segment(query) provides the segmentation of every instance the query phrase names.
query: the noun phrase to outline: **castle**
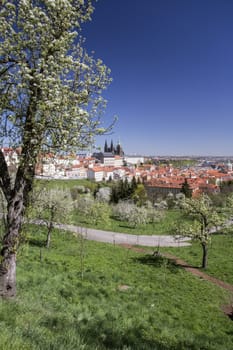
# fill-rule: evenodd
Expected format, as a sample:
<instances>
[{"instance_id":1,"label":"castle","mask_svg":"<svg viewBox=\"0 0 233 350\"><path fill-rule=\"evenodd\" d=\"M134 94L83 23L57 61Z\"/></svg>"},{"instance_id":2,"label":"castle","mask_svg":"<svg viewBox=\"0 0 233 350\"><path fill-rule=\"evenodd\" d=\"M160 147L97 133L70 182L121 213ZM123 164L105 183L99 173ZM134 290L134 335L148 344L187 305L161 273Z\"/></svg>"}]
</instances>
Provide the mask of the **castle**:
<instances>
[{"instance_id":1,"label":"castle","mask_svg":"<svg viewBox=\"0 0 233 350\"><path fill-rule=\"evenodd\" d=\"M121 157L123 157L124 153L119 141L118 142L118 143L115 148L112 140L111 139L111 143L109 147L107 141L105 141L104 150L104 154L108 154L109 153L113 155L117 155Z\"/></svg>"}]
</instances>

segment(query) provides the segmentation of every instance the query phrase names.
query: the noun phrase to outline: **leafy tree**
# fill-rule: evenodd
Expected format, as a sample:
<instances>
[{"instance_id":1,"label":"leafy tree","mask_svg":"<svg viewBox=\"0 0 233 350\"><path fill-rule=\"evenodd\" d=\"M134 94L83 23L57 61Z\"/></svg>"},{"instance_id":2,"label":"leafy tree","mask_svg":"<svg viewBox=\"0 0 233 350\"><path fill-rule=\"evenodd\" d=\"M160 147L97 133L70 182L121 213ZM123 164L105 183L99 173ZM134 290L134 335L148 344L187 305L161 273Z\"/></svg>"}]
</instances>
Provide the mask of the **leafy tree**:
<instances>
[{"instance_id":1,"label":"leafy tree","mask_svg":"<svg viewBox=\"0 0 233 350\"><path fill-rule=\"evenodd\" d=\"M79 196L84 194L87 193L87 189L84 187L86 186L80 185L78 186L77 186L70 188L70 192L72 199L73 200L75 201Z\"/></svg>"},{"instance_id":2,"label":"leafy tree","mask_svg":"<svg viewBox=\"0 0 233 350\"><path fill-rule=\"evenodd\" d=\"M220 189L221 193L225 194L229 194L233 192L233 180L229 180L227 181L223 181L220 185Z\"/></svg>"},{"instance_id":3,"label":"leafy tree","mask_svg":"<svg viewBox=\"0 0 233 350\"><path fill-rule=\"evenodd\" d=\"M111 192L111 188L109 187L103 187L101 188L100 188L96 194L96 199L98 199L98 201L103 202L104 202L108 203L110 200Z\"/></svg>"},{"instance_id":4,"label":"leafy tree","mask_svg":"<svg viewBox=\"0 0 233 350\"><path fill-rule=\"evenodd\" d=\"M119 199L118 190L118 186L116 185L114 185L111 189L110 202L113 203L118 203Z\"/></svg>"},{"instance_id":5,"label":"leafy tree","mask_svg":"<svg viewBox=\"0 0 233 350\"><path fill-rule=\"evenodd\" d=\"M83 197L79 197L75 202L75 208L78 212L78 213L82 215L83 218L87 219L89 215L91 207L94 205L94 199L90 196L85 196Z\"/></svg>"},{"instance_id":6,"label":"leafy tree","mask_svg":"<svg viewBox=\"0 0 233 350\"><path fill-rule=\"evenodd\" d=\"M174 196L174 194L170 192L169 192L166 198L166 201L168 209L171 209L175 207L176 203Z\"/></svg>"},{"instance_id":7,"label":"leafy tree","mask_svg":"<svg viewBox=\"0 0 233 350\"><path fill-rule=\"evenodd\" d=\"M135 205L131 202L127 201L120 201L115 205L113 205L113 217L120 221L127 221L129 216L130 216L132 206L134 206Z\"/></svg>"},{"instance_id":8,"label":"leafy tree","mask_svg":"<svg viewBox=\"0 0 233 350\"><path fill-rule=\"evenodd\" d=\"M147 193L143 184L138 184L136 190L135 188L133 195L132 193L132 197L135 202L136 203L140 206L142 206L148 199Z\"/></svg>"},{"instance_id":9,"label":"leafy tree","mask_svg":"<svg viewBox=\"0 0 233 350\"><path fill-rule=\"evenodd\" d=\"M111 210L110 206L107 203L101 202L97 200L98 201L94 201L93 205L90 208L88 217L88 221L96 225L99 223L104 223L106 226L110 221Z\"/></svg>"},{"instance_id":10,"label":"leafy tree","mask_svg":"<svg viewBox=\"0 0 233 350\"><path fill-rule=\"evenodd\" d=\"M71 212L73 208L71 195L69 191L58 189L52 189L48 190L44 189L39 191L33 191L32 205L33 205L32 211L35 218L40 220L44 224L45 224L47 228L46 247L49 248L50 246L52 232L54 228L54 223L56 222L60 223L63 219L68 217Z\"/></svg>"},{"instance_id":11,"label":"leafy tree","mask_svg":"<svg viewBox=\"0 0 233 350\"><path fill-rule=\"evenodd\" d=\"M129 185L127 178L124 180L121 179L118 184L118 196L120 200L127 199L129 199L130 194L130 190Z\"/></svg>"},{"instance_id":12,"label":"leafy tree","mask_svg":"<svg viewBox=\"0 0 233 350\"><path fill-rule=\"evenodd\" d=\"M118 203L120 199L121 200L126 200L130 199L131 195L131 185L126 178L125 180L122 179L117 182L117 183L113 185L111 193L111 202L114 203Z\"/></svg>"},{"instance_id":13,"label":"leafy tree","mask_svg":"<svg viewBox=\"0 0 233 350\"><path fill-rule=\"evenodd\" d=\"M186 178L185 179L185 180L183 184L182 183L181 192L182 193L184 194L186 198L191 198L192 196L192 189L191 189L189 184Z\"/></svg>"},{"instance_id":14,"label":"leafy tree","mask_svg":"<svg viewBox=\"0 0 233 350\"><path fill-rule=\"evenodd\" d=\"M135 228L140 225L146 225L148 222L148 216L147 209L144 207L139 207L135 205L135 206L132 207L132 210L128 218L128 222L133 225L134 229Z\"/></svg>"},{"instance_id":15,"label":"leafy tree","mask_svg":"<svg viewBox=\"0 0 233 350\"><path fill-rule=\"evenodd\" d=\"M108 182L112 182L112 179L113 181L111 174L108 179Z\"/></svg>"},{"instance_id":16,"label":"leafy tree","mask_svg":"<svg viewBox=\"0 0 233 350\"><path fill-rule=\"evenodd\" d=\"M112 188L111 195L111 202L114 203L118 203L119 201L132 199L133 200L140 205L143 205L147 200L147 194L144 185L139 182L139 184L133 176L131 183L130 181L129 183L127 178L124 180L122 179L115 184Z\"/></svg>"},{"instance_id":17,"label":"leafy tree","mask_svg":"<svg viewBox=\"0 0 233 350\"><path fill-rule=\"evenodd\" d=\"M127 201L121 201L113 207L113 216L115 216L118 220L122 221L126 221L132 225L134 227L135 227L141 224L146 224L148 221L148 216L147 209L143 207L139 207L135 204L131 202Z\"/></svg>"},{"instance_id":18,"label":"leafy tree","mask_svg":"<svg viewBox=\"0 0 233 350\"><path fill-rule=\"evenodd\" d=\"M145 207L147 210L147 214L148 222L153 224L158 222L162 220L164 217L164 211L160 209L156 209L149 200L145 203Z\"/></svg>"},{"instance_id":19,"label":"leafy tree","mask_svg":"<svg viewBox=\"0 0 233 350\"><path fill-rule=\"evenodd\" d=\"M214 208L211 200L205 193L199 198L187 198L183 203L183 209L186 215L194 220L189 223L183 223L179 224L176 228L176 233L184 236L188 236L195 240L199 241L202 247L202 268L206 268L208 263L208 247L211 240L211 229L219 226L223 224L223 220Z\"/></svg>"},{"instance_id":20,"label":"leafy tree","mask_svg":"<svg viewBox=\"0 0 233 350\"><path fill-rule=\"evenodd\" d=\"M82 40L79 34L82 23L90 19L93 9L91 0L5 0L1 2L0 15L0 141L2 145L21 146L21 155L14 181L11 180L4 154L0 148L0 185L7 202L7 227L2 242L0 272L0 295L7 297L14 296L16 292L16 254L19 243L20 231L32 186L38 156L41 151L68 151L77 148L84 148L92 142L95 135L102 134L105 130L101 124L101 116L106 103L101 94L110 81L108 68L100 60L96 60L85 51Z\"/></svg>"},{"instance_id":21,"label":"leafy tree","mask_svg":"<svg viewBox=\"0 0 233 350\"><path fill-rule=\"evenodd\" d=\"M134 175L131 182L131 193L133 194L137 187L137 181Z\"/></svg>"},{"instance_id":22,"label":"leafy tree","mask_svg":"<svg viewBox=\"0 0 233 350\"><path fill-rule=\"evenodd\" d=\"M85 197L80 198L79 197L75 203L75 209L79 212L77 213L82 214L82 216L85 220L85 222L92 223L96 225L100 222L102 222L106 224L108 224L110 217L111 213L111 209L109 205L103 201L99 200L96 199L96 200L89 196L85 196Z\"/></svg>"}]
</instances>

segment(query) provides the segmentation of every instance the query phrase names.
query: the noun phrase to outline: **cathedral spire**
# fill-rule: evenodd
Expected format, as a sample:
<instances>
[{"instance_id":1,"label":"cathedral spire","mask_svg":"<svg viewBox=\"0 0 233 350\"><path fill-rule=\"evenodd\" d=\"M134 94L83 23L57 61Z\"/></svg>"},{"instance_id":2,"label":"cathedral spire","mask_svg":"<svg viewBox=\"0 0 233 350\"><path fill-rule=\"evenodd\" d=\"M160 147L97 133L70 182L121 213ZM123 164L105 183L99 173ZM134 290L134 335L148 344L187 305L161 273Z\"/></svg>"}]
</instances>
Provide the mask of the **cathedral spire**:
<instances>
[{"instance_id":1,"label":"cathedral spire","mask_svg":"<svg viewBox=\"0 0 233 350\"><path fill-rule=\"evenodd\" d=\"M104 151L105 153L109 151L108 150L107 140L105 140Z\"/></svg>"}]
</instances>

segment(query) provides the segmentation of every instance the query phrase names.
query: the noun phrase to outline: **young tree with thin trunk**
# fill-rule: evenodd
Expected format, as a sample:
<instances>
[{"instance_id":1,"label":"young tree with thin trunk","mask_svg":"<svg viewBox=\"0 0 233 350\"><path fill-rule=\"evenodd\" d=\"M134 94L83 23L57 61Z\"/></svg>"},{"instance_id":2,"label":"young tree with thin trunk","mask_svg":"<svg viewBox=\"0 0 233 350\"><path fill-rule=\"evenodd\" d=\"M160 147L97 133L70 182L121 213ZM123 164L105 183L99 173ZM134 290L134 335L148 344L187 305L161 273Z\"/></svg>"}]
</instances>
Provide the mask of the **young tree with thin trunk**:
<instances>
[{"instance_id":1,"label":"young tree with thin trunk","mask_svg":"<svg viewBox=\"0 0 233 350\"><path fill-rule=\"evenodd\" d=\"M47 232L45 245L48 249L50 246L51 238L55 223L62 223L64 219L68 219L71 212L73 208L73 205L71 196L70 191L66 190L58 189L41 189L33 191L31 202L32 208L31 213L34 219L38 220L47 227Z\"/></svg>"},{"instance_id":2,"label":"young tree with thin trunk","mask_svg":"<svg viewBox=\"0 0 233 350\"><path fill-rule=\"evenodd\" d=\"M199 241L202 247L202 268L207 268L208 262L208 250L209 244L211 240L211 231L217 227L223 224L224 219L219 216L212 204L212 202L208 195L204 194L198 198L187 198L182 202L182 207L187 216L193 220L192 222L182 223L177 225L175 230L176 234L190 237L195 240Z\"/></svg>"},{"instance_id":3,"label":"young tree with thin trunk","mask_svg":"<svg viewBox=\"0 0 233 350\"><path fill-rule=\"evenodd\" d=\"M7 202L7 226L2 242L0 272L0 296L9 297L16 295L16 256L20 235L20 231L32 186L39 152L57 152L73 150L83 148L92 143L95 135L103 134L106 130L101 124L101 117L106 103L101 94L110 81L109 70L100 59L96 60L87 53L83 47L83 42L80 36L80 28L82 23L90 19L93 9L92 0L2 0L0 11L0 145L20 146L21 153L15 179L11 179L2 147L0 151L0 185Z\"/></svg>"}]
</instances>

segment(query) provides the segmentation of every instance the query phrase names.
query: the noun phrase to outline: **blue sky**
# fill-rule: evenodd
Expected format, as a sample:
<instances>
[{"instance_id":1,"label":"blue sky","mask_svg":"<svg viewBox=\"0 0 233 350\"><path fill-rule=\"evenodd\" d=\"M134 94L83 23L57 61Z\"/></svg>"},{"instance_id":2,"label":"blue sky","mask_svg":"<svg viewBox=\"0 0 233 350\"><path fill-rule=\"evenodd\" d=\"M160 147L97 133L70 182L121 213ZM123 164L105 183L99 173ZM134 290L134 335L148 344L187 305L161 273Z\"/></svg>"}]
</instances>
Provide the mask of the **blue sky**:
<instances>
[{"instance_id":1,"label":"blue sky","mask_svg":"<svg viewBox=\"0 0 233 350\"><path fill-rule=\"evenodd\" d=\"M106 139L116 142L119 138L126 154L165 155L233 155L233 8L233 0L100 0L96 3L92 21L84 26L83 32L88 50L95 50L95 57L101 58L112 71L113 82L105 93L108 103L105 119L110 120L113 115L118 115L119 119L114 129L114 135L96 140L101 147Z\"/></svg>"}]
</instances>

